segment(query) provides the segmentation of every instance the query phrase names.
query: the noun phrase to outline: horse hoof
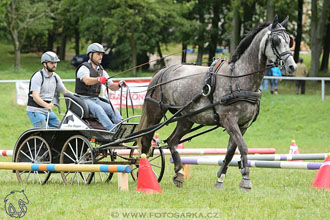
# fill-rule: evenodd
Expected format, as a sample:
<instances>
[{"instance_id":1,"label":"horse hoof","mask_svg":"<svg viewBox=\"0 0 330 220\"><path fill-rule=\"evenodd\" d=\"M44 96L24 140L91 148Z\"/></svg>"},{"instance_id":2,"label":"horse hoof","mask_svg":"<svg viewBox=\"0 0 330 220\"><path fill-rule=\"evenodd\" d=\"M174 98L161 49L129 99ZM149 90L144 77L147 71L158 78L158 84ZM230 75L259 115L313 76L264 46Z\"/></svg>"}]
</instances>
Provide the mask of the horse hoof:
<instances>
[{"instance_id":1,"label":"horse hoof","mask_svg":"<svg viewBox=\"0 0 330 220\"><path fill-rule=\"evenodd\" d=\"M224 183L223 182L219 182L217 181L215 185L214 185L216 189L224 189Z\"/></svg>"},{"instance_id":2,"label":"horse hoof","mask_svg":"<svg viewBox=\"0 0 330 220\"><path fill-rule=\"evenodd\" d=\"M250 179L245 179L243 178L239 185L240 189L244 191L250 191L252 187L252 185Z\"/></svg>"},{"instance_id":3,"label":"horse hoof","mask_svg":"<svg viewBox=\"0 0 330 220\"><path fill-rule=\"evenodd\" d=\"M177 173L173 178L173 183L179 188L181 188L183 185L184 179L184 175L180 173Z\"/></svg>"}]
</instances>

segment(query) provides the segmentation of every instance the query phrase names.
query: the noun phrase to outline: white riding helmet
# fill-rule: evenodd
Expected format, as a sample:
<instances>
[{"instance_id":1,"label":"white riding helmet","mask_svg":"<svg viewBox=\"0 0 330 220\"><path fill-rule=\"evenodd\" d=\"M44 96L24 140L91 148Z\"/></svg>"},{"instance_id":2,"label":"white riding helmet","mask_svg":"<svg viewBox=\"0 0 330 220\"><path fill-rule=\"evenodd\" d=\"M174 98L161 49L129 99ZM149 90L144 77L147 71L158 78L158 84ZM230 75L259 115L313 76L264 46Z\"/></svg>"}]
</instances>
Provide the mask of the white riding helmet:
<instances>
[{"instance_id":1,"label":"white riding helmet","mask_svg":"<svg viewBox=\"0 0 330 220\"><path fill-rule=\"evenodd\" d=\"M86 54L88 55L88 54L92 52L92 53L96 52L100 52L105 53L105 51L102 45L98 43L93 43L88 46Z\"/></svg>"},{"instance_id":2,"label":"white riding helmet","mask_svg":"<svg viewBox=\"0 0 330 220\"><path fill-rule=\"evenodd\" d=\"M57 53L55 53L51 51L46 51L48 52L43 53L41 57L41 63L48 62L60 62L60 60L56 54Z\"/></svg>"}]
</instances>

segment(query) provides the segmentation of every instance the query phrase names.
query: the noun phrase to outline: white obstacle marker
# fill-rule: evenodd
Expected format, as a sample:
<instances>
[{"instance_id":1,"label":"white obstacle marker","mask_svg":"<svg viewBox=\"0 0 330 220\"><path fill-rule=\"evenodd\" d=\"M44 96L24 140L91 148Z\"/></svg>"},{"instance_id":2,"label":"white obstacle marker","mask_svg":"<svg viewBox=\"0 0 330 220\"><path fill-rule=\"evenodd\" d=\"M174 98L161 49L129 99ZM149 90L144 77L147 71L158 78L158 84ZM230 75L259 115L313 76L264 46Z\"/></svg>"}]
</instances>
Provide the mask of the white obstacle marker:
<instances>
[{"instance_id":1,"label":"white obstacle marker","mask_svg":"<svg viewBox=\"0 0 330 220\"><path fill-rule=\"evenodd\" d=\"M0 150L0 156L12 156L13 155L13 151L11 150Z\"/></svg>"}]
</instances>

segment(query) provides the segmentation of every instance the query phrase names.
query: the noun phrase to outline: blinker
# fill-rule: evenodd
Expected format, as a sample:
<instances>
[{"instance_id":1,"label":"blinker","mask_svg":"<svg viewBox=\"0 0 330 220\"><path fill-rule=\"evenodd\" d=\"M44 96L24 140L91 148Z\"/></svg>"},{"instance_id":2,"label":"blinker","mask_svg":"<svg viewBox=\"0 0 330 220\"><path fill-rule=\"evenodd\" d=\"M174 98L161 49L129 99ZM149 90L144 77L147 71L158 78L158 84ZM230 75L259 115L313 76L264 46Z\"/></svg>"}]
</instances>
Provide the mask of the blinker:
<instances>
[{"instance_id":1,"label":"blinker","mask_svg":"<svg viewBox=\"0 0 330 220\"><path fill-rule=\"evenodd\" d=\"M292 48L294 44L293 36L292 38L290 35L290 38L289 47Z\"/></svg>"},{"instance_id":2,"label":"blinker","mask_svg":"<svg viewBox=\"0 0 330 220\"><path fill-rule=\"evenodd\" d=\"M275 47L279 46L281 41L279 37L277 36L279 35L273 35L272 38L272 43Z\"/></svg>"}]
</instances>

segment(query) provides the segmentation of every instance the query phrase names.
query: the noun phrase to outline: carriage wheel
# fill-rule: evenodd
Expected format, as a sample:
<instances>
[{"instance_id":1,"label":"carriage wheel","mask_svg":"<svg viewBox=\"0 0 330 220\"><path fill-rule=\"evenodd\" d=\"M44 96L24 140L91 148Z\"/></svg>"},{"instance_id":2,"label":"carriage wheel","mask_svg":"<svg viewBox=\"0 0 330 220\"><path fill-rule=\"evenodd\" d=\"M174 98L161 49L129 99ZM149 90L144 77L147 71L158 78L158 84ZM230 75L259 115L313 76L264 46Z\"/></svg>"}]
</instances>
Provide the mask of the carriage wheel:
<instances>
[{"instance_id":1,"label":"carriage wheel","mask_svg":"<svg viewBox=\"0 0 330 220\"><path fill-rule=\"evenodd\" d=\"M93 179L94 179L95 182L104 182L109 183L107 182L111 181L112 178L114 173L108 172L99 172L95 174ZM115 160L113 155L111 153L110 158L112 163Z\"/></svg>"},{"instance_id":2,"label":"carriage wheel","mask_svg":"<svg viewBox=\"0 0 330 220\"><path fill-rule=\"evenodd\" d=\"M153 156L154 157L150 157L150 155L147 155L147 159L149 160L152 170L153 170L158 181L159 182L161 181L165 170L165 156L163 151L161 147L154 147L153 151L157 150L160 153L156 155L154 151ZM139 165L133 165L135 166L132 170L131 175L134 181L136 181L138 176Z\"/></svg>"},{"instance_id":3,"label":"carriage wheel","mask_svg":"<svg viewBox=\"0 0 330 220\"><path fill-rule=\"evenodd\" d=\"M51 150L46 140L41 137L37 136L30 136L22 143L18 149L16 157L14 162L24 162L28 163L47 164L51 164L52 160ZM16 175L20 183L33 183L37 182L41 184L45 184L49 178L52 172L46 171L20 171L16 170Z\"/></svg>"},{"instance_id":4,"label":"carriage wheel","mask_svg":"<svg viewBox=\"0 0 330 220\"><path fill-rule=\"evenodd\" d=\"M68 139L65 143L62 149L60 156L60 164L95 164L95 159L93 153L92 147L89 141L83 136L79 135L75 135ZM62 180L63 178L64 183L73 185L74 184L89 184L92 180L95 172L61 172Z\"/></svg>"}]
</instances>

